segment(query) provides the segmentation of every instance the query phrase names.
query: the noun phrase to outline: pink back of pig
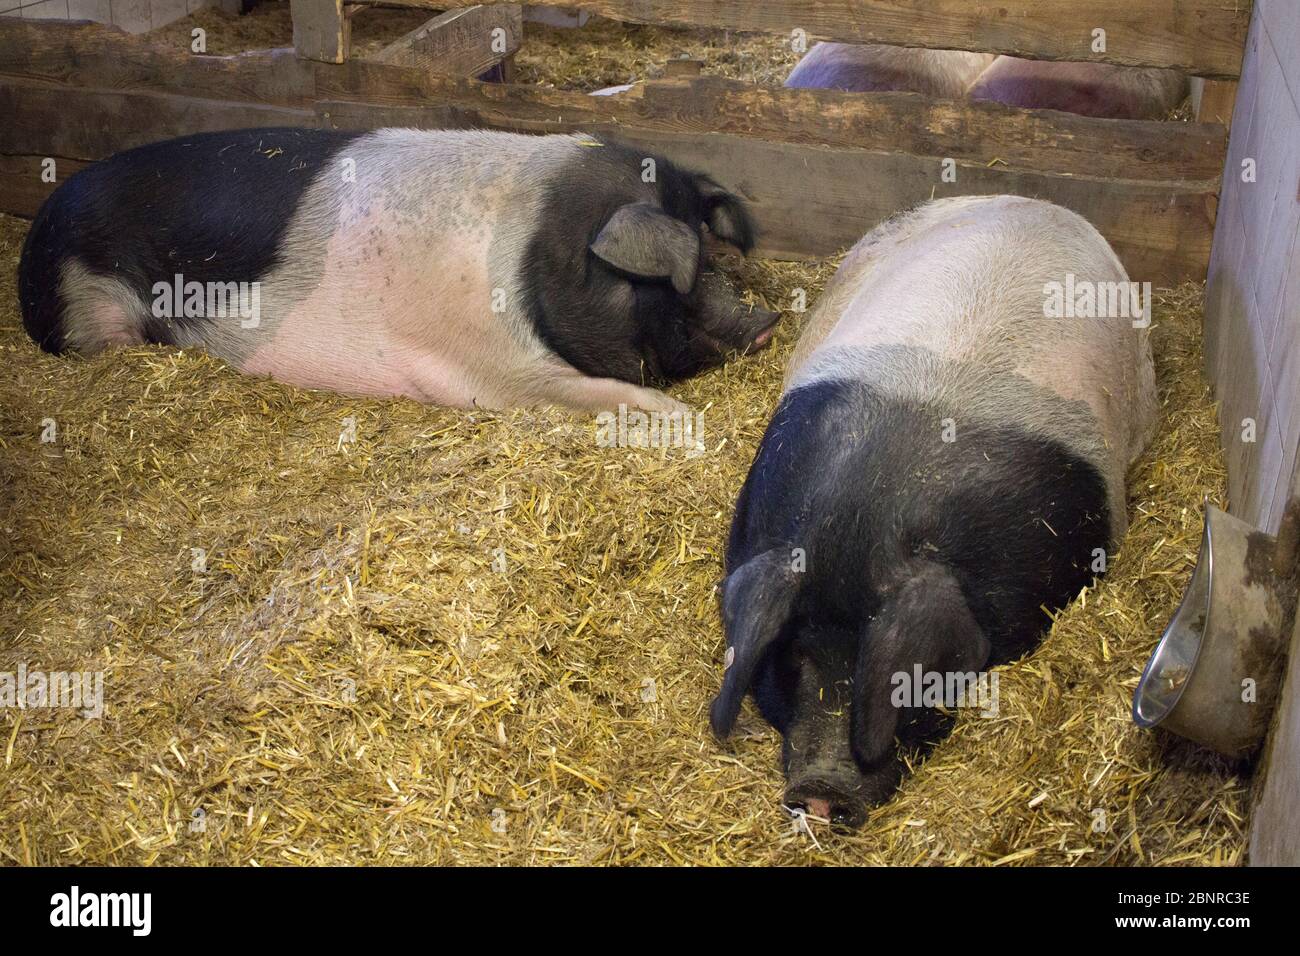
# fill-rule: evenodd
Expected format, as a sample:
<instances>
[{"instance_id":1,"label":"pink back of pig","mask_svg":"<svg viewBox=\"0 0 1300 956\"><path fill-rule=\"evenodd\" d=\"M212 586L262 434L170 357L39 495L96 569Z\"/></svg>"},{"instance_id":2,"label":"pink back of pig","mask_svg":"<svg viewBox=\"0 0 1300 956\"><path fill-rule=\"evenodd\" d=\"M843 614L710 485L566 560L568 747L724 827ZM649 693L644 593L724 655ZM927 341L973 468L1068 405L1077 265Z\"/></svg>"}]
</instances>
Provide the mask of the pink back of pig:
<instances>
[{"instance_id":1,"label":"pink back of pig","mask_svg":"<svg viewBox=\"0 0 1300 956\"><path fill-rule=\"evenodd\" d=\"M1049 318L1044 311L1047 283L1065 283L1068 275L1092 284L1126 282L1127 274L1104 238L1078 214L1044 201L1008 196L939 199L882 223L853 247L810 314L787 371L785 391L827 379L862 378L896 398L929 402L937 397L986 420L1004 422L1057 441L1096 466L1107 484L1116 541L1125 529L1125 472L1153 434L1158 409L1148 334L1129 318ZM946 363L954 374L944 382L927 381L927 355ZM1035 391L1051 400L1032 400Z\"/></svg>"},{"instance_id":2,"label":"pink back of pig","mask_svg":"<svg viewBox=\"0 0 1300 956\"><path fill-rule=\"evenodd\" d=\"M995 55L951 50L932 50L901 47L822 42L813 47L800 61L787 79L784 86L796 88L822 88L846 91L906 91L922 93L932 97L954 99L961 98L971 83L996 59Z\"/></svg>"},{"instance_id":3,"label":"pink back of pig","mask_svg":"<svg viewBox=\"0 0 1300 956\"><path fill-rule=\"evenodd\" d=\"M972 99L987 100L1024 108L1050 109L1103 118L1162 119L1180 104L1188 93L1188 82L1186 76L1171 70L1123 67L1104 63L1040 61L1000 56L970 86L969 95Z\"/></svg>"},{"instance_id":4,"label":"pink back of pig","mask_svg":"<svg viewBox=\"0 0 1300 956\"><path fill-rule=\"evenodd\" d=\"M545 346L527 318L519 265L541 210L542 184L570 167L597 142L583 135L542 137L479 131L378 130L359 138L346 149L353 178L345 182L334 168L316 179L301 202L285 236L281 265L262 280L262 322L252 329L230 322L212 328L195 344L229 360L245 372L304 387L377 396L399 395L446 406L502 408L548 403L603 410L622 403L650 410L675 411L679 405L655 389L580 373ZM619 288L617 304L630 308L631 286ZM581 263L585 247L574 254Z\"/></svg>"},{"instance_id":5,"label":"pink back of pig","mask_svg":"<svg viewBox=\"0 0 1300 956\"><path fill-rule=\"evenodd\" d=\"M251 373L292 384L356 394L402 395L441 405L503 407L529 403L529 386L545 378L538 370L557 363L532 333L517 306L517 276L511 266L521 256L529 222L536 214L529 185L583 148L576 138L511 136L474 131L445 133L436 137L415 130L383 129L364 136L347 147L354 180L344 180L340 171L328 170L309 189L286 233L282 265L262 280L262 324L248 330L230 322L207 330L203 346ZM486 168L478 158L490 150L495 162ZM494 294L504 309L492 311Z\"/></svg>"}]
</instances>

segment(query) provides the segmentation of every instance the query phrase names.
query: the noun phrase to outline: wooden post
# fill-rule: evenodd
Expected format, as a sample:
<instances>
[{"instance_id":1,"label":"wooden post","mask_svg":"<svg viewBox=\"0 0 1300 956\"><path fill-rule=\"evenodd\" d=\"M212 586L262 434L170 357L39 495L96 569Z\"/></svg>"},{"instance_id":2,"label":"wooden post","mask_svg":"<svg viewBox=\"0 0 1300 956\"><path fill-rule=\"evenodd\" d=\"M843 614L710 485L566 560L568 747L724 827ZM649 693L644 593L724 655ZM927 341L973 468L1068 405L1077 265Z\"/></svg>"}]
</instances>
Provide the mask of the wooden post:
<instances>
[{"instance_id":1,"label":"wooden post","mask_svg":"<svg viewBox=\"0 0 1300 956\"><path fill-rule=\"evenodd\" d=\"M665 65L664 74L665 78L691 78L701 76L703 64L701 60L682 57L668 60Z\"/></svg>"},{"instance_id":2,"label":"wooden post","mask_svg":"<svg viewBox=\"0 0 1300 956\"><path fill-rule=\"evenodd\" d=\"M331 63L343 63L347 59L350 47L350 18L345 15L344 0L291 0L291 15L293 23L293 43L299 57Z\"/></svg>"},{"instance_id":3,"label":"wooden post","mask_svg":"<svg viewBox=\"0 0 1300 956\"><path fill-rule=\"evenodd\" d=\"M1219 122L1226 128L1230 128L1238 86L1238 81L1208 79L1194 83L1192 94L1197 122Z\"/></svg>"}]
</instances>

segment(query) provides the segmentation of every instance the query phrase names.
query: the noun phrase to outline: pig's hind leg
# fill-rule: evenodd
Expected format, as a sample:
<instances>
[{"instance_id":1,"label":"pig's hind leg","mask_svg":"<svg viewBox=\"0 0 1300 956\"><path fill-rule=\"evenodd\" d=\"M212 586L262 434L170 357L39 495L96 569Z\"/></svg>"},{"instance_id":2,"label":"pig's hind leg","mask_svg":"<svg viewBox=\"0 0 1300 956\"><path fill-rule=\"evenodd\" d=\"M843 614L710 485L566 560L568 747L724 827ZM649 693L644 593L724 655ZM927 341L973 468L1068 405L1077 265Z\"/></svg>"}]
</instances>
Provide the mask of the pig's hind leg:
<instances>
[{"instance_id":1,"label":"pig's hind leg","mask_svg":"<svg viewBox=\"0 0 1300 956\"><path fill-rule=\"evenodd\" d=\"M93 273L75 259L68 259L62 268L59 286L59 298L62 304L61 335L64 348L83 354L90 355L109 347L141 344L146 341L142 326L151 313L139 296L118 279Z\"/></svg>"}]
</instances>

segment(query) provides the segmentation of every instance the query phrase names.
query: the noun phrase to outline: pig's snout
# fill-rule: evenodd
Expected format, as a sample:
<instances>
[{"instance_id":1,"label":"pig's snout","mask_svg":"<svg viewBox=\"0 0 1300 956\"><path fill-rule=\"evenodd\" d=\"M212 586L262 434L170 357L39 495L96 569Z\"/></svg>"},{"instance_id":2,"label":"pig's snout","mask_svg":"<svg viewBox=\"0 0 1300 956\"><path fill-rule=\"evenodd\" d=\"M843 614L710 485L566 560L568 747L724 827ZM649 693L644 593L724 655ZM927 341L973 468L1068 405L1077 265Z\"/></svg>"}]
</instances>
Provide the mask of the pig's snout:
<instances>
[{"instance_id":1,"label":"pig's snout","mask_svg":"<svg viewBox=\"0 0 1300 956\"><path fill-rule=\"evenodd\" d=\"M715 322L707 332L718 344L719 352L735 351L750 353L762 350L771 343L780 314L763 308L738 305L730 311L725 320Z\"/></svg>"},{"instance_id":2,"label":"pig's snout","mask_svg":"<svg viewBox=\"0 0 1300 956\"><path fill-rule=\"evenodd\" d=\"M893 754L874 765L863 767L848 758L845 739L844 751L827 759L824 755L804 762L797 760L787 764L787 784L783 804L792 810L802 810L810 816L829 821L835 826L843 828L858 828L865 822L869 810L887 801L895 790L901 777L902 764ZM837 737L831 746L839 746Z\"/></svg>"},{"instance_id":3,"label":"pig's snout","mask_svg":"<svg viewBox=\"0 0 1300 956\"><path fill-rule=\"evenodd\" d=\"M792 811L803 811L812 817L829 821L833 826L856 829L864 823L867 815L867 802L848 787L837 786L825 780L807 780L791 783L785 793L784 805Z\"/></svg>"},{"instance_id":4,"label":"pig's snout","mask_svg":"<svg viewBox=\"0 0 1300 956\"><path fill-rule=\"evenodd\" d=\"M770 344L780 314L757 305L747 305L740 299L730 281L718 271L702 274L696 291L699 313L698 330L720 358L730 351L750 352L757 351Z\"/></svg>"},{"instance_id":5,"label":"pig's snout","mask_svg":"<svg viewBox=\"0 0 1300 956\"><path fill-rule=\"evenodd\" d=\"M780 318L780 313L756 307L744 318L746 330L746 340L742 347L748 351L757 351L766 347L771 343L776 326Z\"/></svg>"}]
</instances>

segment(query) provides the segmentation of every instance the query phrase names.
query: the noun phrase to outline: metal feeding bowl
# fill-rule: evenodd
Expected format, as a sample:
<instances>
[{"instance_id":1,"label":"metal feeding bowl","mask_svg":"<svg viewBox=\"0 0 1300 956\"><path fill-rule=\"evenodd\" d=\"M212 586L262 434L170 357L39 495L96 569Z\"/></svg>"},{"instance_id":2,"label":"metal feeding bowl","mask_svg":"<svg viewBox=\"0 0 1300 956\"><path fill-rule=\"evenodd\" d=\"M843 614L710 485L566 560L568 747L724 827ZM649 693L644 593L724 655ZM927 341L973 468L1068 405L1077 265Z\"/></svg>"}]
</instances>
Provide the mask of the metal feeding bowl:
<instances>
[{"instance_id":1,"label":"metal feeding bowl","mask_svg":"<svg viewBox=\"0 0 1300 956\"><path fill-rule=\"evenodd\" d=\"M1295 602L1291 571L1294 565L1294 530L1297 509L1289 508L1280 541L1207 503L1203 538L1196 567L1182 600L1143 673L1133 701L1133 720L1142 728L1162 727L1233 758L1248 757L1263 740L1278 693L1286 644L1283 631Z\"/></svg>"}]
</instances>

